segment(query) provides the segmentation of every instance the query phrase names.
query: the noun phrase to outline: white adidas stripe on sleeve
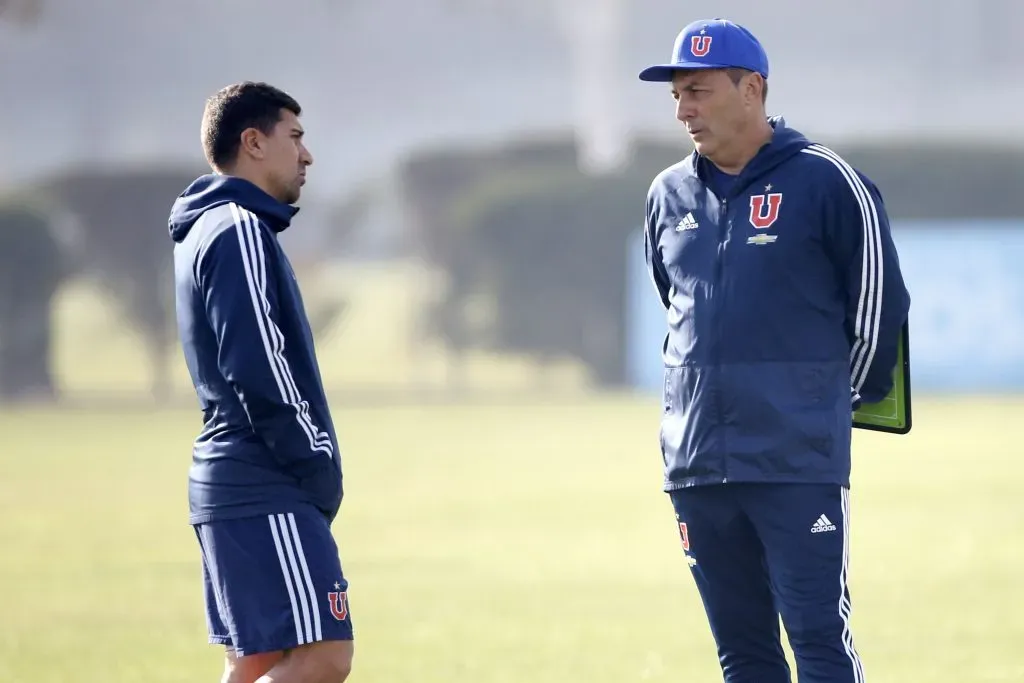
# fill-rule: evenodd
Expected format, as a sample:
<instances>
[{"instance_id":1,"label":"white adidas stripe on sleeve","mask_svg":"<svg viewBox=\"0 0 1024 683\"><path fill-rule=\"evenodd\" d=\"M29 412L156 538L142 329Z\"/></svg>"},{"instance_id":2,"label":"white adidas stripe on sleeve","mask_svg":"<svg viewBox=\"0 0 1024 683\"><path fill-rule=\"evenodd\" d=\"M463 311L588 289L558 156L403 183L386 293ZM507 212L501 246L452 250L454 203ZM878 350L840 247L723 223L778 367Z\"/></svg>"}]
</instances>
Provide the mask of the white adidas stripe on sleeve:
<instances>
[{"instance_id":1,"label":"white adidas stripe on sleeve","mask_svg":"<svg viewBox=\"0 0 1024 683\"><path fill-rule=\"evenodd\" d=\"M828 160L840 171L857 201L860 210L863 233L863 251L860 289L854 327L856 339L851 352L851 382L854 392L858 394L862 388L877 349L883 291L883 264L881 256L881 236L877 206L872 196L854 169L838 155L824 146L815 143L802 152Z\"/></svg>"},{"instance_id":2,"label":"white adidas stripe on sleeve","mask_svg":"<svg viewBox=\"0 0 1024 683\"><path fill-rule=\"evenodd\" d=\"M322 431L314 424L310 415L308 402L301 398L289 366L284 356L284 336L270 314L270 306L267 294L266 260L262 232L254 215L232 202L230 206L240 247L243 265L263 347L282 400L294 408L298 424L309 440L310 449L333 458L333 444L328 434Z\"/></svg>"}]
</instances>

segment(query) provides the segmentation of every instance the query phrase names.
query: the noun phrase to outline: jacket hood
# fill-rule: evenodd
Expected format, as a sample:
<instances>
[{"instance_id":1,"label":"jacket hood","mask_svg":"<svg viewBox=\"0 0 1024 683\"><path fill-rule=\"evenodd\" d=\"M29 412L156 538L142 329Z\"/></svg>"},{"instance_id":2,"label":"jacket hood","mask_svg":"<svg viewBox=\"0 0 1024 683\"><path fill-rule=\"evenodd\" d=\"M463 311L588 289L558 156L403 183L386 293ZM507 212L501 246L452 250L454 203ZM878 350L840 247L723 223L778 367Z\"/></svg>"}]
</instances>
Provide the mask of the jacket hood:
<instances>
[{"instance_id":1,"label":"jacket hood","mask_svg":"<svg viewBox=\"0 0 1024 683\"><path fill-rule=\"evenodd\" d=\"M168 220L169 233L173 241L182 242L194 224L205 211L227 203L236 203L259 216L275 232L280 232L288 227L298 208L281 202L271 196L251 182L238 177L215 174L206 174L193 181L174 201Z\"/></svg>"},{"instance_id":2,"label":"jacket hood","mask_svg":"<svg viewBox=\"0 0 1024 683\"><path fill-rule=\"evenodd\" d=\"M772 116L768 120L774 131L772 139L761 148L755 156L741 172L735 185L735 191L740 191L754 179L769 171L813 143L801 133L786 126L785 120L780 116ZM688 173L703 178L705 171L703 167L709 161L694 151L686 165Z\"/></svg>"}]
</instances>

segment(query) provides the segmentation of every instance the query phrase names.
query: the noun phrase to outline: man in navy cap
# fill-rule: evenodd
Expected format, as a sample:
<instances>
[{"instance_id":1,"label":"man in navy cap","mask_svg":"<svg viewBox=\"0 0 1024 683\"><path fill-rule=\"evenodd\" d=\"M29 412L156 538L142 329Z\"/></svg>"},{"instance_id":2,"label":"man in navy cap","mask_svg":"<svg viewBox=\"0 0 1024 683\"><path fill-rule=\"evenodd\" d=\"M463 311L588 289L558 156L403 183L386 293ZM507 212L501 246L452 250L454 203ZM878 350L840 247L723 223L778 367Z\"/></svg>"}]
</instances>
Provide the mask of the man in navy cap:
<instances>
[{"instance_id":1,"label":"man in navy cap","mask_svg":"<svg viewBox=\"0 0 1024 683\"><path fill-rule=\"evenodd\" d=\"M665 373L661 443L666 485L676 514L682 545L703 602L726 682L780 683L792 680L780 639L779 615L794 653L800 683L862 683L865 674L850 629L851 601L848 587L850 455L853 407L884 398L891 388L899 335L910 304L880 193L872 182L832 151L764 113L769 69L765 51L749 30L719 18L692 22L677 36L670 62L644 69L641 80L670 83L677 119L685 125L695 151L654 178L646 204L646 257L655 288L667 312L668 332L662 350Z\"/></svg>"}]
</instances>

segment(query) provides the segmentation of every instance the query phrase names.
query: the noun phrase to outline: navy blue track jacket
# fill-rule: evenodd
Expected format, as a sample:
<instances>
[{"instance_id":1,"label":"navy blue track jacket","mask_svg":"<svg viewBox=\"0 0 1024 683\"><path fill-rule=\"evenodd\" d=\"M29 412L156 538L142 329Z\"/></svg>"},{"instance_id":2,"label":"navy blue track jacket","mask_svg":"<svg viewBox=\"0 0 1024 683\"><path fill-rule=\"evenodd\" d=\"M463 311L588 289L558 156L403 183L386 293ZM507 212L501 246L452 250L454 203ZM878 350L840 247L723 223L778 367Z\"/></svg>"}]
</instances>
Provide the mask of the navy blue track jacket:
<instances>
[{"instance_id":1,"label":"navy blue track jacket","mask_svg":"<svg viewBox=\"0 0 1024 683\"><path fill-rule=\"evenodd\" d=\"M665 371L661 442L667 491L695 485L740 482L834 483L849 487L852 401L879 401L891 389L900 329L907 319L911 299L903 281L882 198L872 182L829 149L813 143L775 117L773 137L739 175L726 196L717 196L708 186L707 160L696 153L657 175L647 195L645 252L650 274L667 313L668 331L663 348Z\"/></svg>"},{"instance_id":2,"label":"navy blue track jacket","mask_svg":"<svg viewBox=\"0 0 1024 683\"><path fill-rule=\"evenodd\" d=\"M281 203L245 179L210 174L196 179L174 202L168 222L174 249L177 324L185 358L205 421L194 445L189 478L190 522L194 523L316 508L333 521L342 500L341 457L315 354L314 343L295 275L276 235L288 227L298 208Z\"/></svg>"}]
</instances>

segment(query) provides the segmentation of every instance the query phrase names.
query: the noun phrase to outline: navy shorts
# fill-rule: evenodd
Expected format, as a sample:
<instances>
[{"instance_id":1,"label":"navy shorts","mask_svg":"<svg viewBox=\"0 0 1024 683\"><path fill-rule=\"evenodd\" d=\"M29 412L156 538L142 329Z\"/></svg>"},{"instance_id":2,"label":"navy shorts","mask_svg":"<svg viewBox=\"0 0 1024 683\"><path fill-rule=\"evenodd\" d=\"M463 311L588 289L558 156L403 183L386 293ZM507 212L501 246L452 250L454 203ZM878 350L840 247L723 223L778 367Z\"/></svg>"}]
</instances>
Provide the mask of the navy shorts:
<instances>
[{"instance_id":1,"label":"navy shorts","mask_svg":"<svg viewBox=\"0 0 1024 683\"><path fill-rule=\"evenodd\" d=\"M292 649L298 646L325 640L353 640L353 632L348 600L348 584L343 574L337 546L326 518L316 512L299 512L211 522L194 526L201 550L207 620L210 643L227 645L239 656Z\"/></svg>"}]
</instances>

